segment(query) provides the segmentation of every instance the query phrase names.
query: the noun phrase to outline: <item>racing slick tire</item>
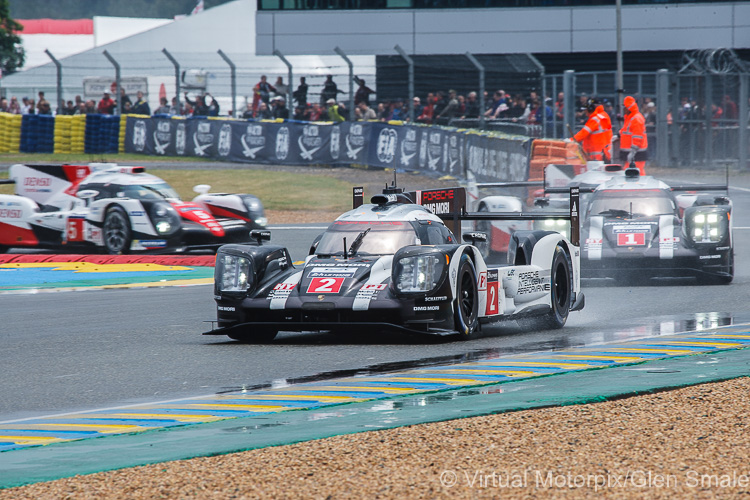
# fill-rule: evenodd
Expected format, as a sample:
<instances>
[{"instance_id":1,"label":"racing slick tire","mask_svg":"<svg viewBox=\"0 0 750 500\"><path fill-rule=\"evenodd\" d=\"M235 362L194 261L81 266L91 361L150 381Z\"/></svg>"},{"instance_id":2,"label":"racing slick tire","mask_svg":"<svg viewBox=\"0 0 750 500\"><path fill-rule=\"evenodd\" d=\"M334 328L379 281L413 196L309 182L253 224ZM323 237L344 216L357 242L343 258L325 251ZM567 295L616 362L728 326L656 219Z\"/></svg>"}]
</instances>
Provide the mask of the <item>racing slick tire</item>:
<instances>
[{"instance_id":1,"label":"racing slick tire","mask_svg":"<svg viewBox=\"0 0 750 500\"><path fill-rule=\"evenodd\" d=\"M132 239L130 224L129 218L124 210L119 206L113 206L107 210L104 221L103 228L104 247L108 254L116 255L121 254L125 254L129 252Z\"/></svg>"},{"instance_id":2,"label":"racing slick tire","mask_svg":"<svg viewBox=\"0 0 750 500\"><path fill-rule=\"evenodd\" d=\"M525 329L535 329L539 330L560 329L565 325L570 311L573 286L572 264L568 255L559 243L555 249L552 261L550 284L551 311L542 316L522 319L518 321L519 325Z\"/></svg>"},{"instance_id":3,"label":"racing slick tire","mask_svg":"<svg viewBox=\"0 0 750 500\"><path fill-rule=\"evenodd\" d=\"M262 343L271 342L276 336L278 332L277 330L262 328L253 328L251 332L227 334L228 337L234 340L245 343Z\"/></svg>"},{"instance_id":4,"label":"racing slick tire","mask_svg":"<svg viewBox=\"0 0 750 500\"><path fill-rule=\"evenodd\" d=\"M456 298L454 304L455 324L462 340L468 340L475 337L478 327L478 299L477 280L475 267L468 255L464 254L461 258L458 269L456 288Z\"/></svg>"}]
</instances>

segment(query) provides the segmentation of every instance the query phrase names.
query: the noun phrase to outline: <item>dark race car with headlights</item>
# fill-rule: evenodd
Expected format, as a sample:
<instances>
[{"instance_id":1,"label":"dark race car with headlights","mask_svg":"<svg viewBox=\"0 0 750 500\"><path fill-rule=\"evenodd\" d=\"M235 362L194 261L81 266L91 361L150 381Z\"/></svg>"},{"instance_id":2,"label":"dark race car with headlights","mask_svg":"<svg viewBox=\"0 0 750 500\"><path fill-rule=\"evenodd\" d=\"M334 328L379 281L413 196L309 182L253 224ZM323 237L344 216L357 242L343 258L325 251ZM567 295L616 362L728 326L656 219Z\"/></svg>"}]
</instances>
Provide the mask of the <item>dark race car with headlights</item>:
<instances>
[{"instance_id":1,"label":"dark race car with headlights","mask_svg":"<svg viewBox=\"0 0 750 500\"><path fill-rule=\"evenodd\" d=\"M627 279L659 277L696 277L702 284L729 284L734 274L734 260L732 236L732 203L726 195L706 193L710 191L726 190L726 186L693 185L689 186L670 186L649 176L639 176L637 169L629 168L624 176L614 177L594 189L587 207L581 231L583 254L583 277Z\"/></svg>"},{"instance_id":2,"label":"dark race car with headlights","mask_svg":"<svg viewBox=\"0 0 750 500\"><path fill-rule=\"evenodd\" d=\"M225 243L250 241L249 234L251 230L264 227L266 222L260 200L253 195L208 193L210 186L202 185L194 187L199 196L191 201L182 201L172 187L160 178L146 173L144 167L128 167L111 164L83 165L12 165L7 183L15 184L16 195L0 195L0 252L12 247L43 248L79 248L83 250L101 249L112 254L127 253L133 251L181 251L206 248L214 250ZM10 211L1 207L13 207Z\"/></svg>"},{"instance_id":3,"label":"dark race car with headlights","mask_svg":"<svg viewBox=\"0 0 750 500\"><path fill-rule=\"evenodd\" d=\"M463 238L472 244L460 243L442 220L425 207L412 201L431 201L433 207L446 207L465 196L462 189L423 191L407 194L392 188L383 194L374 196L372 201L340 216L314 241L303 267L294 267L286 248L260 242L270 238L270 233L254 231L258 245L225 245L217 253L214 294L217 305L218 327L206 335L226 335L234 339L248 341L267 341L274 338L278 331L326 331L351 332L393 330L415 333L445 335L457 334L466 339L474 337L485 324L501 320L518 319L535 328L560 328L566 323L569 312L584 307L579 278L579 248L559 233L546 231L518 231L512 237L509 264L488 266L475 244L487 236L482 233L466 233ZM440 216L466 219L472 215L455 207ZM514 213L497 216L520 216Z\"/></svg>"}]
</instances>

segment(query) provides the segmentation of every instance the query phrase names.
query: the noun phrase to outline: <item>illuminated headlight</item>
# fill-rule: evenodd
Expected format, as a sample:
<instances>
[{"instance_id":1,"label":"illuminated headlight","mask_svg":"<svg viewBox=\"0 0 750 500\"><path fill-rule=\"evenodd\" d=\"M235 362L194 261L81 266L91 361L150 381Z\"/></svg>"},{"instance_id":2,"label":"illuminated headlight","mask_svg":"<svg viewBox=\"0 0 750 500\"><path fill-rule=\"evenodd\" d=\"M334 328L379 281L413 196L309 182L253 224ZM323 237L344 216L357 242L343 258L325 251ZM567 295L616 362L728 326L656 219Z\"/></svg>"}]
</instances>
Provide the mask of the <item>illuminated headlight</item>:
<instances>
[{"instance_id":1,"label":"illuminated headlight","mask_svg":"<svg viewBox=\"0 0 750 500\"><path fill-rule=\"evenodd\" d=\"M162 234L169 233L172 227L170 223L166 221L161 221L156 223L156 230L160 233Z\"/></svg>"},{"instance_id":2,"label":"illuminated headlight","mask_svg":"<svg viewBox=\"0 0 750 500\"><path fill-rule=\"evenodd\" d=\"M556 221L552 219L546 219L544 222L545 226L551 227L554 226Z\"/></svg>"},{"instance_id":3,"label":"illuminated headlight","mask_svg":"<svg viewBox=\"0 0 750 500\"><path fill-rule=\"evenodd\" d=\"M268 221L266 217L259 217L254 220L255 223L260 226L266 226Z\"/></svg>"},{"instance_id":4,"label":"illuminated headlight","mask_svg":"<svg viewBox=\"0 0 750 500\"><path fill-rule=\"evenodd\" d=\"M717 213L697 213L688 219L689 223L689 229L688 234L692 236L695 243L716 243L722 240L728 228L721 215Z\"/></svg>"},{"instance_id":5,"label":"illuminated headlight","mask_svg":"<svg viewBox=\"0 0 750 500\"><path fill-rule=\"evenodd\" d=\"M401 258L394 268L395 275L393 280L397 287L398 291L406 293L415 292L428 292L439 286L441 281L445 264L442 256L434 255L421 255Z\"/></svg>"},{"instance_id":6,"label":"illuminated headlight","mask_svg":"<svg viewBox=\"0 0 750 500\"><path fill-rule=\"evenodd\" d=\"M215 278L218 291L223 292L246 292L250 285L250 260L247 258L229 254L219 254L217 261L216 276Z\"/></svg>"},{"instance_id":7,"label":"illuminated headlight","mask_svg":"<svg viewBox=\"0 0 750 500\"><path fill-rule=\"evenodd\" d=\"M180 226L180 217L172 206L166 203L157 203L150 210L151 219L156 230L159 235L166 236L178 230Z\"/></svg>"}]
</instances>

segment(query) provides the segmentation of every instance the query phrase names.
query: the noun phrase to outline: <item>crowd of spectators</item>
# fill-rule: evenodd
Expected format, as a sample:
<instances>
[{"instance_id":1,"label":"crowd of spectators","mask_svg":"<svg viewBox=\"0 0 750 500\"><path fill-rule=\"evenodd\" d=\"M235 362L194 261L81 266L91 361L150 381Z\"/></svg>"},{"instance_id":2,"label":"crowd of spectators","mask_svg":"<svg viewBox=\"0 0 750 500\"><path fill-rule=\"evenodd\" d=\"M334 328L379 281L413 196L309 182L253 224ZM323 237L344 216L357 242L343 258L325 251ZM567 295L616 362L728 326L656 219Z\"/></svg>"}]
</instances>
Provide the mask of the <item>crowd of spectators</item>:
<instances>
[{"instance_id":1,"label":"crowd of spectators","mask_svg":"<svg viewBox=\"0 0 750 500\"><path fill-rule=\"evenodd\" d=\"M554 100L551 96L542 97L536 92L510 94L501 89L490 93L485 91L484 109L480 109L480 100L476 91L463 95L450 88L447 92L440 90L413 97L412 104L415 123L470 126L482 116L488 122L507 122L525 125L557 124L555 135L566 136L568 130L563 130L564 116L564 96L561 91ZM55 111L43 92L39 92L37 101L24 96L20 102L16 97L0 98L0 112L19 114L61 115L102 114L116 114L119 100L124 114L186 116L220 116L221 110L218 100L206 92L191 98L187 92L179 105L176 96L169 100L163 95L159 100L159 106L152 110L143 92L137 91L134 102L122 87L119 99L113 99L109 92L105 92L98 102L92 99L84 100L78 94L74 100L62 101ZM253 88L253 96L237 117L245 119L293 119L301 121L349 121L348 99L339 99L344 92L338 88L331 75L327 75L318 96L310 96L306 77L300 77L298 86L291 94L293 107L287 105L290 89L281 76L271 85L264 74ZM712 127L739 124L738 106L728 94L708 107L691 97L683 97L677 111L667 110L667 123L681 122L683 127L704 127L710 114ZM355 77L357 87L354 97L354 119L358 121L410 121L410 109L405 99L391 99L373 103L370 99L375 93L363 78ZM644 97L637 101L646 120L647 129L654 130L657 119L657 104L650 98ZM576 107L576 125L586 120L585 103L589 96L580 93ZM602 104L614 123L620 122L611 100L603 99Z\"/></svg>"}]
</instances>

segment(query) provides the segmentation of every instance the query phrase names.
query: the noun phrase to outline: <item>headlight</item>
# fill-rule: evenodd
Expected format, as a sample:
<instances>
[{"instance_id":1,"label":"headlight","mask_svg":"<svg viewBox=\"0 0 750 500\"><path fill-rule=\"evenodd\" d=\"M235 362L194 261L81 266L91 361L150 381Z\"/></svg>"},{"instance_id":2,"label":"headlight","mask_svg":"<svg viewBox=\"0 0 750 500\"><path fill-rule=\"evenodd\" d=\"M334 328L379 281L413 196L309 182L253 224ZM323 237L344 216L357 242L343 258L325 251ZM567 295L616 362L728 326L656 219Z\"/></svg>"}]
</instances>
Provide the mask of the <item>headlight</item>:
<instances>
[{"instance_id":1,"label":"headlight","mask_svg":"<svg viewBox=\"0 0 750 500\"><path fill-rule=\"evenodd\" d=\"M251 284L251 269L250 260L247 258L230 254L218 254L215 273L215 279L217 291L222 292L246 292L249 288Z\"/></svg>"},{"instance_id":2,"label":"headlight","mask_svg":"<svg viewBox=\"0 0 750 500\"><path fill-rule=\"evenodd\" d=\"M724 237L728 227L720 213L707 213L695 213L687 218L688 227L687 228L687 233L695 243L716 243L721 241Z\"/></svg>"},{"instance_id":3,"label":"headlight","mask_svg":"<svg viewBox=\"0 0 750 500\"><path fill-rule=\"evenodd\" d=\"M445 265L444 258L440 255L431 254L406 257L400 259L394 269L394 275L393 280L398 291L406 293L417 292L428 292L440 285Z\"/></svg>"},{"instance_id":4,"label":"headlight","mask_svg":"<svg viewBox=\"0 0 750 500\"><path fill-rule=\"evenodd\" d=\"M568 236L569 221L565 219L545 219L541 221L535 221L534 226L535 229L541 229L545 230L558 232L567 238Z\"/></svg>"},{"instance_id":5,"label":"headlight","mask_svg":"<svg viewBox=\"0 0 750 500\"><path fill-rule=\"evenodd\" d=\"M267 218L265 217L258 217L260 218L256 218L254 222L258 225L261 226L265 227L267 224Z\"/></svg>"},{"instance_id":6,"label":"headlight","mask_svg":"<svg viewBox=\"0 0 750 500\"><path fill-rule=\"evenodd\" d=\"M267 220L264 216L264 209L262 203L257 197L250 195L242 195L242 201L249 215L249 219L259 226L266 226Z\"/></svg>"},{"instance_id":7,"label":"headlight","mask_svg":"<svg viewBox=\"0 0 750 500\"><path fill-rule=\"evenodd\" d=\"M174 208L170 205L166 203L155 203L150 211L151 219L158 234L162 236L166 236L171 234L180 229L179 216Z\"/></svg>"}]
</instances>

